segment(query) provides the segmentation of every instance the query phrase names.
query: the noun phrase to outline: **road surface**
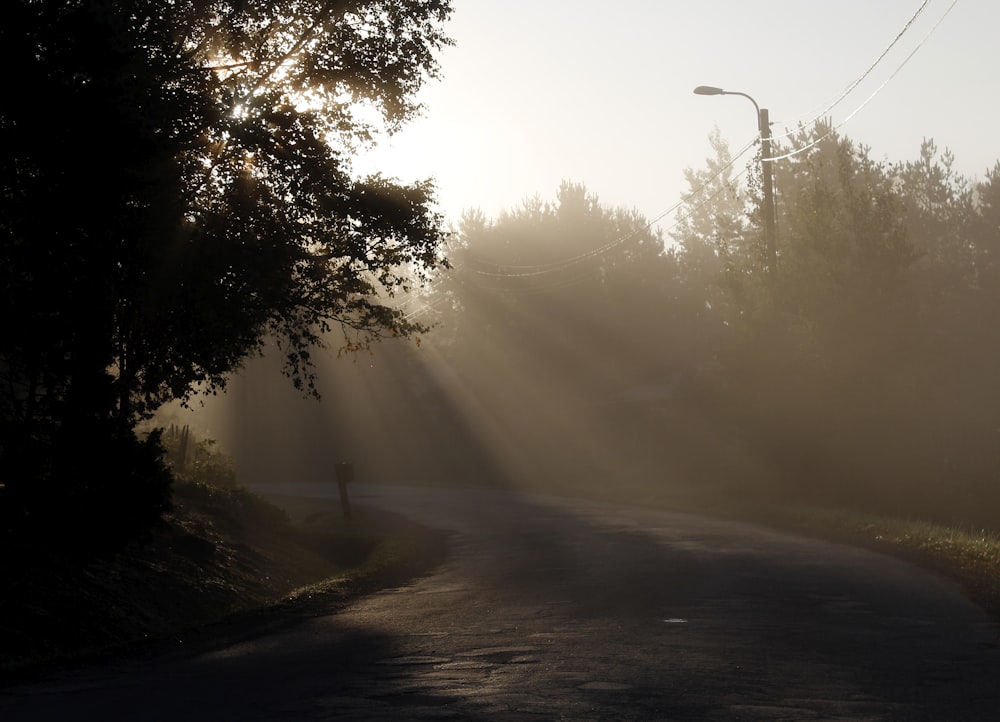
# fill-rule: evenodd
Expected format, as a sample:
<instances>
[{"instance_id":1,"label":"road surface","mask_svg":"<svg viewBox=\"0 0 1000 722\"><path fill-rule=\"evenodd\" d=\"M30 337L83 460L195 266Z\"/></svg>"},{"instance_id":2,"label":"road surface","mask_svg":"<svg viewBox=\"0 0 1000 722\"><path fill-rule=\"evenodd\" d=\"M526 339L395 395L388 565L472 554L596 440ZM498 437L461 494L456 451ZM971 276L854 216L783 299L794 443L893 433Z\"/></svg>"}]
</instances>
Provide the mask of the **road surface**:
<instances>
[{"instance_id":1,"label":"road surface","mask_svg":"<svg viewBox=\"0 0 1000 722\"><path fill-rule=\"evenodd\" d=\"M332 614L306 619L205 652L149 656L111 662L0 691L0 720L654 720L1000 720L1000 653L997 626L950 581L882 555L742 524L675 513L490 491L356 485L352 490L352 503L401 512L420 522L453 531L450 558L427 577L358 600Z\"/></svg>"}]
</instances>

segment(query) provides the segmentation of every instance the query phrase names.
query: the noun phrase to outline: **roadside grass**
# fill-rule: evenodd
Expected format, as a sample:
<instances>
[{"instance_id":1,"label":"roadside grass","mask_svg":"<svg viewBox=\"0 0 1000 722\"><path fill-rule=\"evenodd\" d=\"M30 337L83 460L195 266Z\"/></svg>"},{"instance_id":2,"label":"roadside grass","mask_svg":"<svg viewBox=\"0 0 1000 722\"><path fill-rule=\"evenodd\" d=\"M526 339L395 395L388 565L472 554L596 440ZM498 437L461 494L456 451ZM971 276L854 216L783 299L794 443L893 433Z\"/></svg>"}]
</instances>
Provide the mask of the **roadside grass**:
<instances>
[{"instance_id":1,"label":"roadside grass","mask_svg":"<svg viewBox=\"0 0 1000 722\"><path fill-rule=\"evenodd\" d=\"M595 486L574 490L564 486L552 486L549 490L556 494L575 495L615 503L630 504L762 524L777 529L815 538L856 546L899 558L952 579L961 585L970 599L984 608L996 621L1000 623L1000 531L951 525L833 506L789 502L776 497L766 498L726 484L658 486L624 484L620 486Z\"/></svg>"},{"instance_id":2,"label":"roadside grass","mask_svg":"<svg viewBox=\"0 0 1000 722\"><path fill-rule=\"evenodd\" d=\"M764 522L805 534L818 535L896 556L950 577L961 583L970 598L982 606L1000 622L1000 534L990 530L958 527L916 519L908 519L841 509L830 509L808 506L789 505L749 508L748 513Z\"/></svg>"},{"instance_id":3,"label":"roadside grass","mask_svg":"<svg viewBox=\"0 0 1000 722\"><path fill-rule=\"evenodd\" d=\"M640 496L643 504L680 511L753 522L802 535L865 548L902 559L950 578L962 585L970 599L980 605L1000 623L1000 535L997 531L937 523L916 518L907 518L847 508L788 502L777 499L762 499L721 486L716 488L664 491Z\"/></svg>"}]
</instances>

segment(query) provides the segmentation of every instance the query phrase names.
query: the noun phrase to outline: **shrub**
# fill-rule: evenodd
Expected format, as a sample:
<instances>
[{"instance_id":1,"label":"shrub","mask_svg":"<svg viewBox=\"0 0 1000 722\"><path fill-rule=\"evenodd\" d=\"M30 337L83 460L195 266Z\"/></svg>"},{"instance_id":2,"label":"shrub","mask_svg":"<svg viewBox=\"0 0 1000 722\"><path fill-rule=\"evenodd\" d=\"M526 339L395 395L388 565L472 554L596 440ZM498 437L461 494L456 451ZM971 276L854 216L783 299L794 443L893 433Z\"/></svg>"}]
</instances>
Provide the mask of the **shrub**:
<instances>
[{"instance_id":1,"label":"shrub","mask_svg":"<svg viewBox=\"0 0 1000 722\"><path fill-rule=\"evenodd\" d=\"M72 430L63 428L47 448L50 458L43 464L21 467L17 476L6 479L0 494L0 514L7 543L27 552L55 552L64 556L83 557L108 554L120 550L131 542L144 540L170 507L172 475L163 461L163 450L159 434L153 433L140 440L129 428L108 421L81 425Z\"/></svg>"}]
</instances>

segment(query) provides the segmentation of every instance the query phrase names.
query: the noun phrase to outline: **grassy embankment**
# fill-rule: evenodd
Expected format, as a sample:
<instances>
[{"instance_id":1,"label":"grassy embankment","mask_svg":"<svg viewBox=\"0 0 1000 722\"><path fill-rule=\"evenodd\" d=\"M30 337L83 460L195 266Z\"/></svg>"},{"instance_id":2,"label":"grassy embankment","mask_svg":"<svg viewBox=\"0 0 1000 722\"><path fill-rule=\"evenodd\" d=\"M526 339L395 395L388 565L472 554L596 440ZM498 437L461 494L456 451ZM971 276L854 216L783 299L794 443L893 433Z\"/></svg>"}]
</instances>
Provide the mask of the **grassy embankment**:
<instances>
[{"instance_id":1,"label":"grassy embankment","mask_svg":"<svg viewBox=\"0 0 1000 722\"><path fill-rule=\"evenodd\" d=\"M200 484L177 484L173 509L144 545L136 545L111 558L82 563L52 555L8 555L2 561L5 582L0 597L0 680L13 680L48 666L124 651L137 645L157 641L189 647L248 624L259 624L264 611L270 620L322 613L372 589L398 584L432 566L445 552L444 536L391 515L356 509L347 521L336 503L291 506L289 512L239 488L222 489Z\"/></svg>"}]
</instances>

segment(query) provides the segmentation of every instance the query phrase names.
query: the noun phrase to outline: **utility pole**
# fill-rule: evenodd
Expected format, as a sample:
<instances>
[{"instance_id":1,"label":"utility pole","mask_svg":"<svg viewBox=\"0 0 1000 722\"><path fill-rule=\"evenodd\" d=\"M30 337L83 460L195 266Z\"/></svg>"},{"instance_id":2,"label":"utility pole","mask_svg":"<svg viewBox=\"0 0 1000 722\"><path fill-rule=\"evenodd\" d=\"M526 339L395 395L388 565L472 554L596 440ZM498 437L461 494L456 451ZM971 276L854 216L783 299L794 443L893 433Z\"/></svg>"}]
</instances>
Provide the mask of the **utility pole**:
<instances>
[{"instance_id":1,"label":"utility pole","mask_svg":"<svg viewBox=\"0 0 1000 722\"><path fill-rule=\"evenodd\" d=\"M768 108L761 108L758 114L759 118L762 154L761 165L764 202L764 214L766 253L768 272L773 273L776 268L776 228L772 163L771 135Z\"/></svg>"}]
</instances>

